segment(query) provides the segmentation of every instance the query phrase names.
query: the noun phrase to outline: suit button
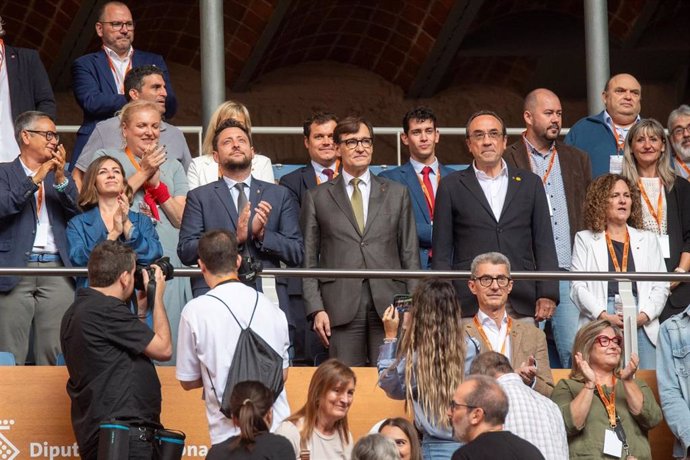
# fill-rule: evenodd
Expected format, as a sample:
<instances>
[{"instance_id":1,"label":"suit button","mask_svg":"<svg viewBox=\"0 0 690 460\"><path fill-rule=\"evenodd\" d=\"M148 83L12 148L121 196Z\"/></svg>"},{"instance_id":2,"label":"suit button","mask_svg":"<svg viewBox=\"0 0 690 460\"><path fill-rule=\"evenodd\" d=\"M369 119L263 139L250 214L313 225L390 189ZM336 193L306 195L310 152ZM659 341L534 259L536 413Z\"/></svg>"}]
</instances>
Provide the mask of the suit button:
<instances>
[{"instance_id":1,"label":"suit button","mask_svg":"<svg viewBox=\"0 0 690 460\"><path fill-rule=\"evenodd\" d=\"M366 243L365 242L361 242L360 245L362 247L366 246Z\"/></svg>"},{"instance_id":2,"label":"suit button","mask_svg":"<svg viewBox=\"0 0 690 460\"><path fill-rule=\"evenodd\" d=\"M28 251L26 252L25 253L26 256L30 256L30 252Z\"/></svg>"},{"instance_id":3,"label":"suit button","mask_svg":"<svg viewBox=\"0 0 690 460\"><path fill-rule=\"evenodd\" d=\"M502 229L499 227L497 227L497 233L502 233Z\"/></svg>"}]
</instances>

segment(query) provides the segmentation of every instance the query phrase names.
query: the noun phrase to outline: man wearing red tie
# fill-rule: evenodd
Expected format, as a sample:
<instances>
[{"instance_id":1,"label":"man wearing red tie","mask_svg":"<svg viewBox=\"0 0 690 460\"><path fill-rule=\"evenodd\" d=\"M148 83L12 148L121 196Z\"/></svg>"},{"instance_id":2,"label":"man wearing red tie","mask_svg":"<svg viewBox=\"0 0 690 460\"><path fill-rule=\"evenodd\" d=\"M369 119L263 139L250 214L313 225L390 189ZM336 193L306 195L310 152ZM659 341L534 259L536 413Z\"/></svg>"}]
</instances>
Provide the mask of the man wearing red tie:
<instances>
[{"instance_id":1,"label":"man wearing red tie","mask_svg":"<svg viewBox=\"0 0 690 460\"><path fill-rule=\"evenodd\" d=\"M426 269L431 269L433 216L436 192L441 178L451 173L452 169L440 164L436 156L435 149L439 141L440 135L436 126L437 120L432 110L426 107L416 107L406 113L403 119L403 132L400 139L408 148L410 156L410 161L399 167L386 171L381 172L380 176L399 182L407 187L411 196L414 215L419 242L421 268Z\"/></svg>"}]
</instances>

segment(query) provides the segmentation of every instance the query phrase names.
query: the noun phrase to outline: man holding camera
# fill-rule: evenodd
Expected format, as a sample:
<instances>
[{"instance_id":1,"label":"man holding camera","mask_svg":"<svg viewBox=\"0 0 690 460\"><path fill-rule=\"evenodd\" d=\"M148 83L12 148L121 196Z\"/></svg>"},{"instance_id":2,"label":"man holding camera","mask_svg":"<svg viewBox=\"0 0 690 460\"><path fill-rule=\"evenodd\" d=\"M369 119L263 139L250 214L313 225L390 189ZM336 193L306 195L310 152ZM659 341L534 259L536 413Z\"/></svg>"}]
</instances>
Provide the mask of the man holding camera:
<instances>
[{"instance_id":1,"label":"man holding camera","mask_svg":"<svg viewBox=\"0 0 690 460\"><path fill-rule=\"evenodd\" d=\"M67 390L72 402L72 423L82 459L96 459L97 455L100 424L105 421L122 421L129 425L129 459L151 459L153 452L153 436L155 428L160 428L161 396L160 382L151 359L166 361L172 357L172 345L170 327L163 302L165 279L159 266L152 265L157 285L153 306L146 305L146 291L138 293L139 312L132 314L128 302L134 291L136 264L136 255L132 249L115 241L103 241L92 252L87 265L90 287L78 289L75 300L63 317L60 334L62 348L69 374ZM153 309L153 329L149 328L143 321L148 307ZM144 287L148 285L149 270L143 270Z\"/></svg>"}]
</instances>

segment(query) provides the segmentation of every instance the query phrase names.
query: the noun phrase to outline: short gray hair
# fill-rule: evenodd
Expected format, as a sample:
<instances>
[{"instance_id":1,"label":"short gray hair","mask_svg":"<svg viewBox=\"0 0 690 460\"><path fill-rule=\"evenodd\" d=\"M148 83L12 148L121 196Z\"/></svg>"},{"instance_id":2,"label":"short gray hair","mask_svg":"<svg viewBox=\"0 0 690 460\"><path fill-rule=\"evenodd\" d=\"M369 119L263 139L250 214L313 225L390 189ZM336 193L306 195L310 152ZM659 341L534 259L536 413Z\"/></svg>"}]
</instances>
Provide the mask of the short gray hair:
<instances>
[{"instance_id":1,"label":"short gray hair","mask_svg":"<svg viewBox=\"0 0 690 460\"><path fill-rule=\"evenodd\" d=\"M686 105L687 104L682 104L677 108L672 111L669 115L667 123L667 128L669 132L669 135L671 135L672 127L673 125L680 116L690 116L690 106Z\"/></svg>"},{"instance_id":2,"label":"short gray hair","mask_svg":"<svg viewBox=\"0 0 690 460\"><path fill-rule=\"evenodd\" d=\"M471 264L471 272L472 276L476 276L477 272L477 269L479 265L487 263L495 265L504 265L507 267L508 275L510 275L511 267L509 259L501 253L497 252L488 252L479 255L474 258Z\"/></svg>"},{"instance_id":3,"label":"short gray hair","mask_svg":"<svg viewBox=\"0 0 690 460\"><path fill-rule=\"evenodd\" d=\"M484 420L491 426L503 425L509 409L509 402L506 393L494 378L484 375L474 374L466 378L465 382L470 382L474 383L474 387L471 392L466 395L465 402L467 405L482 409L484 413Z\"/></svg>"},{"instance_id":4,"label":"short gray hair","mask_svg":"<svg viewBox=\"0 0 690 460\"><path fill-rule=\"evenodd\" d=\"M397 448L393 441L376 432L375 434L370 434L360 439L355 445L352 452L352 460L399 460L400 456Z\"/></svg>"},{"instance_id":5,"label":"short gray hair","mask_svg":"<svg viewBox=\"0 0 690 460\"><path fill-rule=\"evenodd\" d=\"M40 119L45 118L49 118L52 122L52 117L46 113L38 111L26 111L19 115L16 119L14 125L14 132L16 141L20 147L22 143L21 138L22 131L31 129L35 122Z\"/></svg>"}]
</instances>

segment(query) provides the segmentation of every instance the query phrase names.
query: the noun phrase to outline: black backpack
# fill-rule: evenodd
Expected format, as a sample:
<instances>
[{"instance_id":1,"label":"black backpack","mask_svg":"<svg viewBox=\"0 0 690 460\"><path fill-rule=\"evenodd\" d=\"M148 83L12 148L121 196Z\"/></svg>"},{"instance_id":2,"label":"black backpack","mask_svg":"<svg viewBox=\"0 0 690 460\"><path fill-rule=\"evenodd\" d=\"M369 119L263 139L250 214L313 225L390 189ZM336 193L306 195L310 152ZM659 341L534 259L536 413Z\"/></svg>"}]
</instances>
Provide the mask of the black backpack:
<instances>
[{"instance_id":1,"label":"black backpack","mask_svg":"<svg viewBox=\"0 0 690 460\"><path fill-rule=\"evenodd\" d=\"M249 380L259 381L273 391L274 403L282 391L284 386L283 371L283 359L267 342L250 328L258 303L258 290L255 303L247 328L242 328L242 326L228 305L222 299L210 294L206 294L224 304L241 330L229 370L222 401L219 400L220 411L227 417L231 419L230 399L234 386L238 383ZM218 397L209 374L212 389L218 401Z\"/></svg>"}]
</instances>

